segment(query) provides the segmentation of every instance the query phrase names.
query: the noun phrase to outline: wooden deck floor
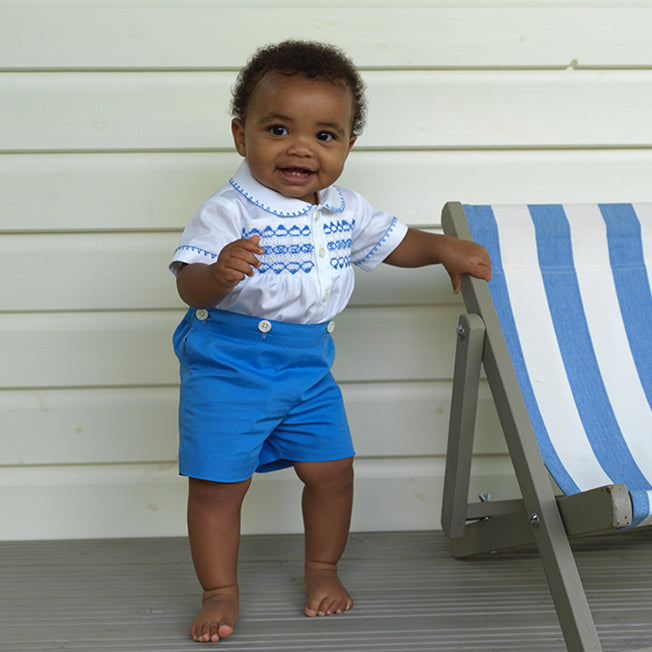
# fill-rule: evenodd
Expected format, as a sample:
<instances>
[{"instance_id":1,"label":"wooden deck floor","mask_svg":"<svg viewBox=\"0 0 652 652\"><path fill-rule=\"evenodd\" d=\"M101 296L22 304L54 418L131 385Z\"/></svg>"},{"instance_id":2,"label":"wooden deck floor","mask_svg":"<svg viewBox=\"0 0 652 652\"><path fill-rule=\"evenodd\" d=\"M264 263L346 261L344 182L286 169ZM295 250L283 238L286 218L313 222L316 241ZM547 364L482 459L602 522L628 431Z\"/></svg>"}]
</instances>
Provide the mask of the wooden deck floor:
<instances>
[{"instance_id":1,"label":"wooden deck floor","mask_svg":"<svg viewBox=\"0 0 652 652\"><path fill-rule=\"evenodd\" d=\"M241 556L242 614L235 635L219 643L202 645L227 651L371 651L549 651L565 649L538 558L529 552L458 561L451 558L442 532L353 533L340 570L356 601L353 611L338 617L307 619L302 614L302 538L292 535L244 537ZM147 539L0 543L0 648L3 652L60 650L122 652L199 650L203 646L187 638L187 630L198 603L199 594L185 539ZM605 651L652 645L652 544L648 533L633 533L595 543L589 539L576 546L578 561Z\"/></svg>"}]
</instances>

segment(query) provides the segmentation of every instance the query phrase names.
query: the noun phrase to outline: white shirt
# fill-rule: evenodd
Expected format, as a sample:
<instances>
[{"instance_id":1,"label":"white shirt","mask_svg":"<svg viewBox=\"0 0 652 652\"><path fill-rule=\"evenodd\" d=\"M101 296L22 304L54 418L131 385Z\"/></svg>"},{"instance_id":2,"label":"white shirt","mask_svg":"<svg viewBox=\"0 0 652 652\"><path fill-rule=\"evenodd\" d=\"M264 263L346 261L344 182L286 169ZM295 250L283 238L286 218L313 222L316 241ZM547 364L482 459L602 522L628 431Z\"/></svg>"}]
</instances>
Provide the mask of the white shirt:
<instances>
[{"instance_id":1,"label":"white shirt","mask_svg":"<svg viewBox=\"0 0 652 652\"><path fill-rule=\"evenodd\" d=\"M233 178L207 201L191 219L183 233L169 268L176 276L182 263L214 263L223 247L237 239L260 235L260 244L265 253L259 257L261 264L252 277L246 277L215 307L261 318L297 323L320 323L329 321L346 307L354 287L352 263L370 272L397 247L407 233L407 226L384 212L374 210L360 194L333 185L319 192L317 205L284 196L262 185L253 177L245 160Z\"/></svg>"}]
</instances>

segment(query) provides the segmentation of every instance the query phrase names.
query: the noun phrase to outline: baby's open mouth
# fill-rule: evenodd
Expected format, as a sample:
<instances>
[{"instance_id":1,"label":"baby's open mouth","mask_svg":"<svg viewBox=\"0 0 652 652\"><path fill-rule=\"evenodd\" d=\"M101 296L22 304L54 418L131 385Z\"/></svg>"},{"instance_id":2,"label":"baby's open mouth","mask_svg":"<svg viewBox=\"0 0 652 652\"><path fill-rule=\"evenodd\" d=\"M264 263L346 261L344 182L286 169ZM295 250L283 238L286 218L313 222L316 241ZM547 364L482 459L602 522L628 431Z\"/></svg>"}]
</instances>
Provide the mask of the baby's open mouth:
<instances>
[{"instance_id":1,"label":"baby's open mouth","mask_svg":"<svg viewBox=\"0 0 652 652\"><path fill-rule=\"evenodd\" d=\"M301 180L310 177L315 173L313 171L306 168L294 167L287 167L285 168L279 168L279 170L283 176L289 179Z\"/></svg>"}]
</instances>

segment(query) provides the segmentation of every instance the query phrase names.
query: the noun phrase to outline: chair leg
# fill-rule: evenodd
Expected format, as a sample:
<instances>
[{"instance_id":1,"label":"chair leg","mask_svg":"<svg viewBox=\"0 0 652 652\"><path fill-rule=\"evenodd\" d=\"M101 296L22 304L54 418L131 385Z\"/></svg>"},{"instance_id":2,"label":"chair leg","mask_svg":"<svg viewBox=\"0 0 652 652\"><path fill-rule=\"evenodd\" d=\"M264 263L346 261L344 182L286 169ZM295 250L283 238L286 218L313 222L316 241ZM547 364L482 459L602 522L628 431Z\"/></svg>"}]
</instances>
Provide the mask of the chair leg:
<instances>
[{"instance_id":1,"label":"chair leg","mask_svg":"<svg viewBox=\"0 0 652 652\"><path fill-rule=\"evenodd\" d=\"M513 512L492 516L467 524L463 538L451 540L453 556L462 557L493 549L522 546L534 542L537 546L567 648L571 652L601 652L602 649L566 532L564 531L557 505L553 504L549 509L521 509ZM534 642L531 649L537 649Z\"/></svg>"},{"instance_id":2,"label":"chair leg","mask_svg":"<svg viewBox=\"0 0 652 652\"><path fill-rule=\"evenodd\" d=\"M564 530L558 509L556 505L540 511L549 513L540 517L539 524L534 531L535 538L567 647L570 652L601 652L602 649L586 596L567 535ZM531 525L533 516L531 513L530 519Z\"/></svg>"},{"instance_id":3,"label":"chair leg","mask_svg":"<svg viewBox=\"0 0 652 652\"><path fill-rule=\"evenodd\" d=\"M466 521L471 464L484 336L484 325L481 318L474 314L462 314L459 320L451 408L442 508L442 527L448 538L455 539L463 536Z\"/></svg>"},{"instance_id":4,"label":"chair leg","mask_svg":"<svg viewBox=\"0 0 652 652\"><path fill-rule=\"evenodd\" d=\"M520 390L506 348L491 337L487 328L483 361L522 495L526 512L542 562L568 650L575 652L598 652L602 650L588 603L570 545L525 405L522 401L509 399L520 396Z\"/></svg>"},{"instance_id":5,"label":"chair leg","mask_svg":"<svg viewBox=\"0 0 652 652\"><path fill-rule=\"evenodd\" d=\"M523 497L525 509L524 515L513 521L513 540L525 542L532 535L537 545L567 648L571 652L601 652L602 649L571 548L525 407L513 404L507 397L518 394L518 386L505 387L503 377L502 382L492 383L492 390ZM488 375L497 379L495 350L491 340L486 340L484 321L476 314L465 314L460 317L456 355L442 511L442 527L460 553L465 549L465 542L455 543L455 539L464 539L468 506L471 461L481 365L484 363ZM470 541L477 537L476 528L471 528ZM513 378L512 386L518 382Z\"/></svg>"}]
</instances>

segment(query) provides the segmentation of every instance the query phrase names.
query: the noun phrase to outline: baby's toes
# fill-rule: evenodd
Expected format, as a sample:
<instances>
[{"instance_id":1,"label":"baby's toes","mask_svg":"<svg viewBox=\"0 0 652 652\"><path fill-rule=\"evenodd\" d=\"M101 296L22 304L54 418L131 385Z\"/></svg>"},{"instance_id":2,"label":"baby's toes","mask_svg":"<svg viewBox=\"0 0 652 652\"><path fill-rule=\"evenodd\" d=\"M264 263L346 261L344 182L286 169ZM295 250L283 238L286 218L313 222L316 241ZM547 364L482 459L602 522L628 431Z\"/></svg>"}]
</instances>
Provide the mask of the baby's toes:
<instances>
[{"instance_id":1,"label":"baby's toes","mask_svg":"<svg viewBox=\"0 0 652 652\"><path fill-rule=\"evenodd\" d=\"M328 616L332 615L336 613L341 613L340 606L341 600L337 599L326 598L322 602L318 611L318 616Z\"/></svg>"},{"instance_id":2,"label":"baby's toes","mask_svg":"<svg viewBox=\"0 0 652 652\"><path fill-rule=\"evenodd\" d=\"M309 617L313 617L317 615L319 610L321 606L321 601L318 599L310 599L307 603L305 609L305 615Z\"/></svg>"}]
</instances>

